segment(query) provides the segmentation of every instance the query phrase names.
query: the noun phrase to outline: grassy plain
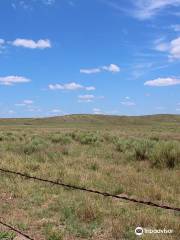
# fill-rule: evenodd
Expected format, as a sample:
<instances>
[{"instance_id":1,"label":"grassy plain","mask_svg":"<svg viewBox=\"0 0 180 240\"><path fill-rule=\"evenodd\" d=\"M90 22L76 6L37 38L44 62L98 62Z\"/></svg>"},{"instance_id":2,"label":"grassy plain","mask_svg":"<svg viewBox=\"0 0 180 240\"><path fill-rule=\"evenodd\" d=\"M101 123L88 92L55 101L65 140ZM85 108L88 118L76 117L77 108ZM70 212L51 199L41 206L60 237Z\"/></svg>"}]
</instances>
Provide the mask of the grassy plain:
<instances>
[{"instance_id":1,"label":"grassy plain","mask_svg":"<svg viewBox=\"0 0 180 240\"><path fill-rule=\"evenodd\" d=\"M99 190L109 192L113 194L123 194L140 199L150 200L160 204L167 204L173 206L180 206L180 190L179 186L180 174L180 116L174 115L162 115L138 117L127 117L92 115L72 115L68 116L40 119L0 119L0 167L27 173L32 175ZM172 211L154 208L86 193L32 181L6 174L0 173L0 216L8 223L27 233L38 240L76 240L80 239L105 240L115 239L130 240L138 239L133 230L138 226L154 229L173 229L174 234L144 234L141 239L179 239L180 233L180 215ZM14 239L14 235L9 233L7 229L0 226L0 239Z\"/></svg>"}]
</instances>

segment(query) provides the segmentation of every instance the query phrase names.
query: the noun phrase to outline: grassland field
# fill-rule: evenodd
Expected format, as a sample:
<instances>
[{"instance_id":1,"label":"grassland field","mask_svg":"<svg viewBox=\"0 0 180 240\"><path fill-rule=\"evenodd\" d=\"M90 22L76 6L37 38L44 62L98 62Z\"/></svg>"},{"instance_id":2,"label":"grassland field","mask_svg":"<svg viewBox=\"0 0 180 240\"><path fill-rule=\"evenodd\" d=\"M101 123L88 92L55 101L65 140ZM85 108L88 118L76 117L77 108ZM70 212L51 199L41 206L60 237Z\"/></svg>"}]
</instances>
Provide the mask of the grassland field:
<instances>
[{"instance_id":1,"label":"grassland field","mask_svg":"<svg viewBox=\"0 0 180 240\"><path fill-rule=\"evenodd\" d=\"M179 207L180 201L180 115L160 115L137 117L90 115L70 115L66 116L40 119L0 119L0 167L21 172L27 173L33 176L38 176L49 179L62 181L66 183L112 193L118 195L123 195L140 199L152 201L156 203ZM169 210L155 208L91 194L32 181L8 174L0 173L0 217L7 223L25 232L37 240L78 240L82 239L103 240L133 240L137 239L180 240L180 214ZM135 235L134 231L137 226L154 229L173 229L173 234L145 234L140 238ZM7 240L18 239L17 235L0 225L0 240Z\"/></svg>"}]
</instances>

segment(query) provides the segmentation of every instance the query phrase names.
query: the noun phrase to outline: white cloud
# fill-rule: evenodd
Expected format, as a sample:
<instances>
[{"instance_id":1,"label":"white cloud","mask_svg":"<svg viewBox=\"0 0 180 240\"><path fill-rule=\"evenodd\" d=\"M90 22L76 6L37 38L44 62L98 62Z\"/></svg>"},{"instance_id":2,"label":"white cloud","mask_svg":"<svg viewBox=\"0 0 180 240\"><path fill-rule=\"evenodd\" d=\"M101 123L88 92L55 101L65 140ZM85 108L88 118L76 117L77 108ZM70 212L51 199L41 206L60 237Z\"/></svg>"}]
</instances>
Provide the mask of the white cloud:
<instances>
[{"instance_id":1,"label":"white cloud","mask_svg":"<svg viewBox=\"0 0 180 240\"><path fill-rule=\"evenodd\" d=\"M31 80L25 77L21 76L7 76L5 77L0 77L0 84L3 85L12 85L20 83L26 83L31 81Z\"/></svg>"},{"instance_id":2,"label":"white cloud","mask_svg":"<svg viewBox=\"0 0 180 240\"><path fill-rule=\"evenodd\" d=\"M110 64L109 66L103 66L102 69L109 72L115 72L113 73L117 72L120 72L120 67L118 65L114 64Z\"/></svg>"},{"instance_id":3,"label":"white cloud","mask_svg":"<svg viewBox=\"0 0 180 240\"><path fill-rule=\"evenodd\" d=\"M79 95L78 98L79 99L78 102L93 102L95 100L100 100L104 99L104 96L95 96L91 94L87 94L83 95Z\"/></svg>"},{"instance_id":4,"label":"white cloud","mask_svg":"<svg viewBox=\"0 0 180 240\"><path fill-rule=\"evenodd\" d=\"M92 86L86 87L74 82L70 82L72 83L62 84L49 84L49 86L48 86L50 90L78 90L83 89L89 91L95 90L95 87Z\"/></svg>"},{"instance_id":5,"label":"white cloud","mask_svg":"<svg viewBox=\"0 0 180 240\"><path fill-rule=\"evenodd\" d=\"M33 49L40 49L51 48L51 43L49 39L41 39L37 41L36 41L29 39L23 39L19 38L10 43L14 46L19 47L21 47Z\"/></svg>"},{"instance_id":6,"label":"white cloud","mask_svg":"<svg viewBox=\"0 0 180 240\"><path fill-rule=\"evenodd\" d=\"M15 0L11 5L11 7L15 10L19 7L25 10L33 10L35 5L37 5L34 3L39 3L49 6L55 4L56 0L19 0L15 2Z\"/></svg>"},{"instance_id":7,"label":"white cloud","mask_svg":"<svg viewBox=\"0 0 180 240\"><path fill-rule=\"evenodd\" d=\"M180 37L177 38L171 41L170 46L170 51L171 57L176 59L180 59Z\"/></svg>"},{"instance_id":8,"label":"white cloud","mask_svg":"<svg viewBox=\"0 0 180 240\"><path fill-rule=\"evenodd\" d=\"M141 20L149 19L156 15L162 10L168 7L173 7L180 6L180 0L135 0L137 1L132 0L133 4L134 2L135 8L133 13L134 17L135 17Z\"/></svg>"},{"instance_id":9,"label":"white cloud","mask_svg":"<svg viewBox=\"0 0 180 240\"><path fill-rule=\"evenodd\" d=\"M85 88L87 89L85 90L90 91L94 91L96 88L94 86L90 86Z\"/></svg>"},{"instance_id":10,"label":"white cloud","mask_svg":"<svg viewBox=\"0 0 180 240\"><path fill-rule=\"evenodd\" d=\"M89 74L97 73L101 72L101 69L99 68L94 68L90 69L80 69L80 73Z\"/></svg>"},{"instance_id":11,"label":"white cloud","mask_svg":"<svg viewBox=\"0 0 180 240\"><path fill-rule=\"evenodd\" d=\"M103 71L105 71L115 73L120 72L120 67L117 65L115 64L111 64L107 66L102 66L97 68L85 69L80 69L80 73L89 74L99 73Z\"/></svg>"},{"instance_id":12,"label":"white cloud","mask_svg":"<svg viewBox=\"0 0 180 240\"><path fill-rule=\"evenodd\" d=\"M135 106L136 104L134 102L130 101L122 101L121 104L125 106Z\"/></svg>"},{"instance_id":13,"label":"white cloud","mask_svg":"<svg viewBox=\"0 0 180 240\"><path fill-rule=\"evenodd\" d=\"M52 90L75 90L82 89L83 87L83 86L74 82L71 83L63 84L64 85L60 84L53 84L55 85L51 84L49 85L49 89Z\"/></svg>"},{"instance_id":14,"label":"white cloud","mask_svg":"<svg viewBox=\"0 0 180 240\"><path fill-rule=\"evenodd\" d=\"M86 94L88 95L80 95L78 96L79 100L79 102L92 102L95 98L95 96L94 95L90 95Z\"/></svg>"},{"instance_id":15,"label":"white cloud","mask_svg":"<svg viewBox=\"0 0 180 240\"><path fill-rule=\"evenodd\" d=\"M153 80L147 81L144 83L144 85L149 86L161 87L165 86L169 86L176 85L180 84L180 79L176 78L166 77L168 78L158 78Z\"/></svg>"},{"instance_id":16,"label":"white cloud","mask_svg":"<svg viewBox=\"0 0 180 240\"><path fill-rule=\"evenodd\" d=\"M155 50L163 52L167 51L169 48L169 44L167 43L160 43L155 46Z\"/></svg>"},{"instance_id":17,"label":"white cloud","mask_svg":"<svg viewBox=\"0 0 180 240\"><path fill-rule=\"evenodd\" d=\"M168 52L169 54L169 58L172 59L180 59L180 37L177 38L172 40L173 41L167 42L162 42L158 43L155 47L156 50L164 52Z\"/></svg>"}]
</instances>

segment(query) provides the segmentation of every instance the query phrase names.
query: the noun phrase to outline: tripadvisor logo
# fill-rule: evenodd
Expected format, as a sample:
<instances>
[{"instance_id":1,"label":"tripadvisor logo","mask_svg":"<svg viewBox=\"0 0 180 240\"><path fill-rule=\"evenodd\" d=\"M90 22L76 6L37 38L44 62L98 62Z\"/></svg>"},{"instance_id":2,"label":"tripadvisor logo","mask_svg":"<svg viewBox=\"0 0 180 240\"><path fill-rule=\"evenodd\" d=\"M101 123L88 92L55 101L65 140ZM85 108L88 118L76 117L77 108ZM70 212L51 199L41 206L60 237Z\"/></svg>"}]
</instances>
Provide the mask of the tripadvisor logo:
<instances>
[{"instance_id":1,"label":"tripadvisor logo","mask_svg":"<svg viewBox=\"0 0 180 240\"><path fill-rule=\"evenodd\" d=\"M164 229L166 228L162 229L152 229L146 228L138 227L135 229L135 233L137 236L141 236L143 234L172 234L173 232L173 230L171 229Z\"/></svg>"},{"instance_id":2,"label":"tripadvisor logo","mask_svg":"<svg viewBox=\"0 0 180 240\"><path fill-rule=\"evenodd\" d=\"M143 234L143 228L141 227L137 227L135 230L135 234L139 236Z\"/></svg>"}]
</instances>

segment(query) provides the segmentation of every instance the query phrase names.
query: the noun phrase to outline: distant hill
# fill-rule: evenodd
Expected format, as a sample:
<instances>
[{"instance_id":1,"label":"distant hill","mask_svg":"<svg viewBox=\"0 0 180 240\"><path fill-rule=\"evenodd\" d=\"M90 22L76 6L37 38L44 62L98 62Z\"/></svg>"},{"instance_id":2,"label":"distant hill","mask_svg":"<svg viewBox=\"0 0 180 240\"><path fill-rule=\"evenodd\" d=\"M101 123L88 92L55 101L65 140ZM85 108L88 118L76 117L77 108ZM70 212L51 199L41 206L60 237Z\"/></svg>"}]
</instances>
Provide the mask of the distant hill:
<instances>
[{"instance_id":1,"label":"distant hill","mask_svg":"<svg viewBox=\"0 0 180 240\"><path fill-rule=\"evenodd\" d=\"M104 115L72 114L74 115L59 116L55 117L41 118L1 118L0 121L0 126L37 126L42 127L40 126L59 127L94 127L98 126L107 127L114 127L132 125L155 125L159 124L164 125L172 125L170 124L176 125L176 123L179 127L180 121L180 115L170 115L166 114L162 115L136 116L116 116Z\"/></svg>"}]
</instances>

